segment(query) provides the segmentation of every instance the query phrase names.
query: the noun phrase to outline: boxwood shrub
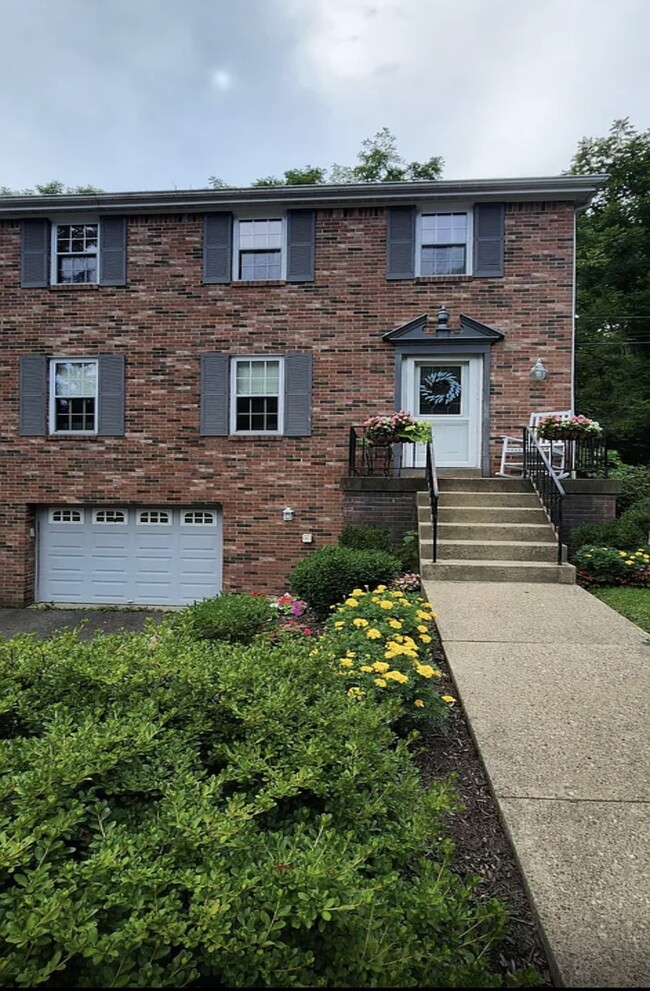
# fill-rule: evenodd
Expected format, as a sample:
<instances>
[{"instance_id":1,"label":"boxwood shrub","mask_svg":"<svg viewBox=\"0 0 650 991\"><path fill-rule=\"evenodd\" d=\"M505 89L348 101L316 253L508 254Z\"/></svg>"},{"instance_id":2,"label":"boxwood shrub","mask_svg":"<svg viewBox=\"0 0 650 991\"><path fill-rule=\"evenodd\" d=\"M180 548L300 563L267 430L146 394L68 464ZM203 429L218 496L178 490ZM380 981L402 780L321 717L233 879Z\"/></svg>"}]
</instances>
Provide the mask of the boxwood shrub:
<instances>
[{"instance_id":1,"label":"boxwood shrub","mask_svg":"<svg viewBox=\"0 0 650 991\"><path fill-rule=\"evenodd\" d=\"M501 984L487 964L490 943L503 932L504 912L496 902L479 900L471 886L452 871L452 849L442 837L442 817L455 803L446 783L423 790L406 744L390 730L391 700L370 705L344 691L337 668L313 654L313 643L245 646L197 640L170 620L141 634L98 636L86 643L69 631L44 642L27 636L0 643L0 836L0 985L7 987L178 987L213 984L222 987L492 987Z\"/></svg>"},{"instance_id":2,"label":"boxwood shrub","mask_svg":"<svg viewBox=\"0 0 650 991\"><path fill-rule=\"evenodd\" d=\"M223 594L217 597L204 600L189 607L181 613L180 624L185 626L200 639L225 641L233 643L249 644L259 634L268 630L277 623L277 612L272 606L270 600L261 595L237 594Z\"/></svg>"},{"instance_id":3,"label":"boxwood shrub","mask_svg":"<svg viewBox=\"0 0 650 991\"><path fill-rule=\"evenodd\" d=\"M380 550L358 550L346 547L325 547L314 552L294 566L289 576L289 585L293 593L304 599L320 618L326 618L335 604L344 600L355 587L374 587L381 583L389 583L401 570L401 563L395 556Z\"/></svg>"}]
</instances>

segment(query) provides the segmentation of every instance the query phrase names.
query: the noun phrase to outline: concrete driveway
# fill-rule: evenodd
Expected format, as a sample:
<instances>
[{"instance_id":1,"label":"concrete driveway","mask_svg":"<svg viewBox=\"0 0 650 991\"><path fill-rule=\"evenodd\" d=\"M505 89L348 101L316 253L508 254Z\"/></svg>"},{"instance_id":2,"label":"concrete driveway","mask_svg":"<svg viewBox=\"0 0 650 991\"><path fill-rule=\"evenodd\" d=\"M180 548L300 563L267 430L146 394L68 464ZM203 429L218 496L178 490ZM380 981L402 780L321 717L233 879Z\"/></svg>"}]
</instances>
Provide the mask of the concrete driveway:
<instances>
[{"instance_id":1,"label":"concrete driveway","mask_svg":"<svg viewBox=\"0 0 650 991\"><path fill-rule=\"evenodd\" d=\"M90 639L96 632L115 633L122 631L141 631L147 618L152 618L159 623L164 614L162 611L136 610L53 609L27 608L20 609L0 608L0 637L10 638L22 633L34 633L41 637L47 637L61 629L78 627L82 623L86 624L81 635L83 639Z\"/></svg>"}]
</instances>

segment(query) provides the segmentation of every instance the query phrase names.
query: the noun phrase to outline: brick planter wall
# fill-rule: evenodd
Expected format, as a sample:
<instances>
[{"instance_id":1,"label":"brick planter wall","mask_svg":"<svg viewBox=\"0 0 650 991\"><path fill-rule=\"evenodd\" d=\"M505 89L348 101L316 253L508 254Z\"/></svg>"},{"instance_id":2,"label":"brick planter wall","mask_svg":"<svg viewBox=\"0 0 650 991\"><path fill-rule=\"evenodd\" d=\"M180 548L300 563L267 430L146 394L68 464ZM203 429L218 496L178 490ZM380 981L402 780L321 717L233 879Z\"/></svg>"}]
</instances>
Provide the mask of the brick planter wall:
<instances>
[{"instance_id":1,"label":"brick planter wall","mask_svg":"<svg viewBox=\"0 0 650 991\"><path fill-rule=\"evenodd\" d=\"M572 530L587 523L604 523L616 518L616 500L621 490L622 482L612 479L567 479L562 481L566 494L563 509L563 526L565 538L571 543L570 535Z\"/></svg>"},{"instance_id":2,"label":"brick planter wall","mask_svg":"<svg viewBox=\"0 0 650 991\"><path fill-rule=\"evenodd\" d=\"M427 488L423 478L414 478L347 477L341 480L341 489L343 493L343 523L366 526L370 525L384 527L390 530L394 540L399 544L406 532L417 529L416 492Z\"/></svg>"}]
</instances>

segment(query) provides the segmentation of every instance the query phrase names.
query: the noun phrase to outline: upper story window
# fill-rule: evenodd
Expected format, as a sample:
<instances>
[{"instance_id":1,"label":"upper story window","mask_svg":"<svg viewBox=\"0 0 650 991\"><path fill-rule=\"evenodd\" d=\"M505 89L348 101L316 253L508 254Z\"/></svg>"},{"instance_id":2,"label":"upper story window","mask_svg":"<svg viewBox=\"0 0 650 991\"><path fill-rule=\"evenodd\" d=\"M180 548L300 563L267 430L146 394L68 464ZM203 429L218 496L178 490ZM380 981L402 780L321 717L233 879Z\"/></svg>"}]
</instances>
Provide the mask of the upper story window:
<instances>
[{"instance_id":1,"label":"upper story window","mask_svg":"<svg viewBox=\"0 0 650 991\"><path fill-rule=\"evenodd\" d=\"M98 283L98 258L99 224L53 224L53 248L52 252L53 264L52 281L57 284Z\"/></svg>"},{"instance_id":2,"label":"upper story window","mask_svg":"<svg viewBox=\"0 0 650 991\"><path fill-rule=\"evenodd\" d=\"M281 398L283 393L283 363L281 359L236 358L232 362L232 395L231 428L233 433L282 433L283 423Z\"/></svg>"},{"instance_id":3,"label":"upper story window","mask_svg":"<svg viewBox=\"0 0 650 991\"><path fill-rule=\"evenodd\" d=\"M79 433L92 434L97 433L98 360L76 359L53 359L50 363L50 433Z\"/></svg>"},{"instance_id":4,"label":"upper story window","mask_svg":"<svg viewBox=\"0 0 650 991\"><path fill-rule=\"evenodd\" d=\"M422 213L419 219L419 275L424 276L468 275L469 249L469 214L465 212L447 212L445 213Z\"/></svg>"},{"instance_id":5,"label":"upper story window","mask_svg":"<svg viewBox=\"0 0 650 991\"><path fill-rule=\"evenodd\" d=\"M283 219L265 219L237 220L234 241L235 254L234 263L235 277L240 280L281 280L284 276L285 232Z\"/></svg>"}]
</instances>

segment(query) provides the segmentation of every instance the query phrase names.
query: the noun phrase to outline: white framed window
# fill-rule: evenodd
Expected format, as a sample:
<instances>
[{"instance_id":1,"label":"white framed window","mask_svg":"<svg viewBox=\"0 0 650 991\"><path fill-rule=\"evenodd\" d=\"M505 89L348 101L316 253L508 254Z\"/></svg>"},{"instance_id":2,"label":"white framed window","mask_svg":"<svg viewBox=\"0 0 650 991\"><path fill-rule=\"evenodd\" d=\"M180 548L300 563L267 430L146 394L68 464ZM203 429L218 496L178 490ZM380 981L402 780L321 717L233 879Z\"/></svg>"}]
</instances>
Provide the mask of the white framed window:
<instances>
[{"instance_id":1,"label":"white framed window","mask_svg":"<svg viewBox=\"0 0 650 991\"><path fill-rule=\"evenodd\" d=\"M57 358L50 361L50 407L49 411L50 433L63 434L97 434L98 362L92 359L73 359Z\"/></svg>"},{"instance_id":2,"label":"white framed window","mask_svg":"<svg viewBox=\"0 0 650 991\"><path fill-rule=\"evenodd\" d=\"M264 434L282 434L283 427L284 361L279 358L246 357L248 358L234 358L231 363L231 433Z\"/></svg>"},{"instance_id":3,"label":"white framed window","mask_svg":"<svg viewBox=\"0 0 650 991\"><path fill-rule=\"evenodd\" d=\"M234 254L233 261L233 271L235 280L281 280L286 278L286 226L284 218L275 218L266 219L239 219L235 221L233 241Z\"/></svg>"},{"instance_id":4,"label":"white framed window","mask_svg":"<svg viewBox=\"0 0 650 991\"><path fill-rule=\"evenodd\" d=\"M416 274L420 276L442 276L471 274L471 210L454 210L442 212L423 212L419 215L417 223L417 239L418 247L416 267Z\"/></svg>"},{"instance_id":5,"label":"white framed window","mask_svg":"<svg viewBox=\"0 0 650 991\"><path fill-rule=\"evenodd\" d=\"M51 508L49 511L49 522L63 524L83 524L83 510L63 508Z\"/></svg>"},{"instance_id":6,"label":"white framed window","mask_svg":"<svg viewBox=\"0 0 650 991\"><path fill-rule=\"evenodd\" d=\"M99 223L95 223L79 222L81 223L52 224L52 263L51 280L53 284L80 284L97 283L99 279Z\"/></svg>"},{"instance_id":7,"label":"white framed window","mask_svg":"<svg viewBox=\"0 0 650 991\"><path fill-rule=\"evenodd\" d=\"M171 511L163 510L138 510L136 522L137 525L172 525L172 520Z\"/></svg>"},{"instance_id":8,"label":"white framed window","mask_svg":"<svg viewBox=\"0 0 650 991\"><path fill-rule=\"evenodd\" d=\"M182 511L181 518L181 526L214 526L217 522L217 517L215 512L202 510Z\"/></svg>"},{"instance_id":9,"label":"white framed window","mask_svg":"<svg viewBox=\"0 0 650 991\"><path fill-rule=\"evenodd\" d=\"M104 524L127 525L128 521L128 514L126 510L120 509L95 509L93 512L93 523L98 524Z\"/></svg>"}]
</instances>

